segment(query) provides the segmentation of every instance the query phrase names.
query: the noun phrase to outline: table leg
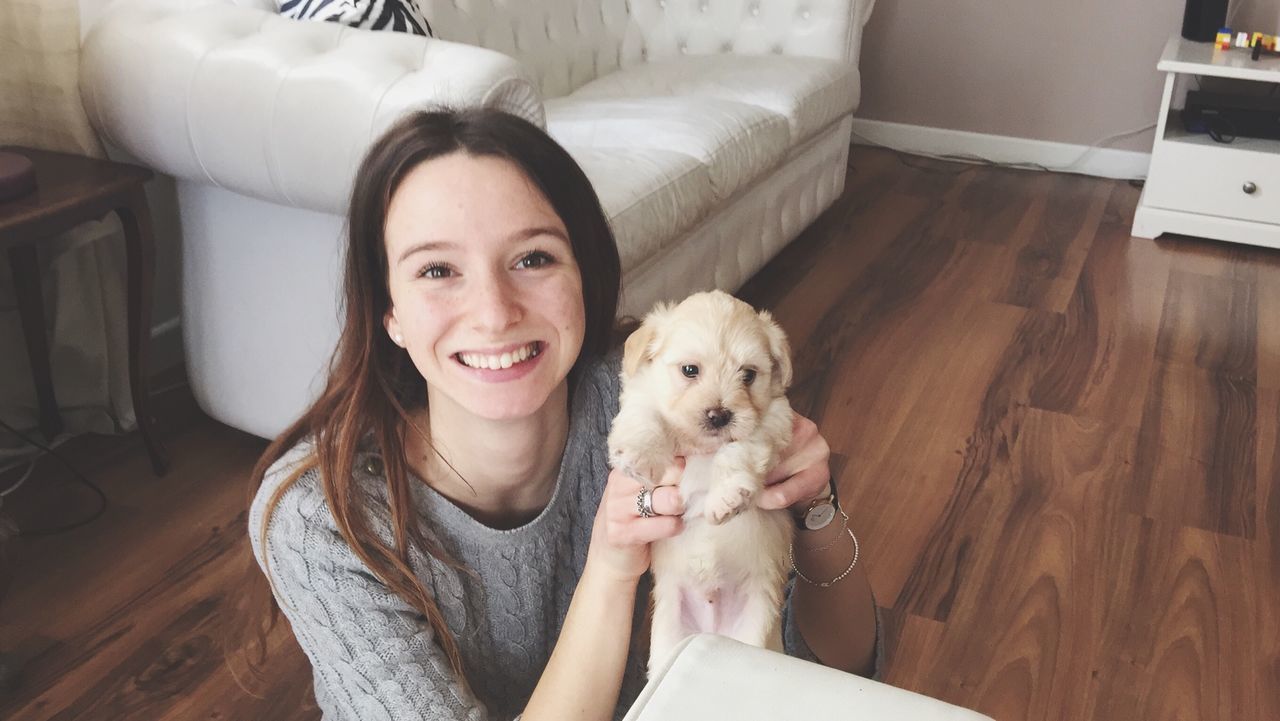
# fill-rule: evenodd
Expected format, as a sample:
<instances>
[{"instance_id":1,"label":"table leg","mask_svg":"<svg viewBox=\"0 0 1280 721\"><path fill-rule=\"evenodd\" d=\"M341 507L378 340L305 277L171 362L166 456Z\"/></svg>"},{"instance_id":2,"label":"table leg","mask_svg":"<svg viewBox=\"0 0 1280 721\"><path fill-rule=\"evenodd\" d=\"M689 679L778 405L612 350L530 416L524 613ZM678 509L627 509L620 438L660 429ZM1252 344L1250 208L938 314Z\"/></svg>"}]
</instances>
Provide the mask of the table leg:
<instances>
[{"instance_id":1,"label":"table leg","mask_svg":"<svg viewBox=\"0 0 1280 721\"><path fill-rule=\"evenodd\" d=\"M37 252L34 245L18 245L10 248L8 252L21 322L23 329L38 404L40 429L45 438L51 441L62 431L63 427L54 392L50 364L50 357L46 335L44 308Z\"/></svg>"},{"instance_id":2,"label":"table leg","mask_svg":"<svg viewBox=\"0 0 1280 721\"><path fill-rule=\"evenodd\" d=\"M127 257L129 376L135 415L156 475L162 476L168 471L167 452L156 435L150 409L148 383L148 355L151 327L151 318L154 275L154 239L150 216L143 187L139 186L130 193L127 204L116 209L124 230Z\"/></svg>"}]
</instances>

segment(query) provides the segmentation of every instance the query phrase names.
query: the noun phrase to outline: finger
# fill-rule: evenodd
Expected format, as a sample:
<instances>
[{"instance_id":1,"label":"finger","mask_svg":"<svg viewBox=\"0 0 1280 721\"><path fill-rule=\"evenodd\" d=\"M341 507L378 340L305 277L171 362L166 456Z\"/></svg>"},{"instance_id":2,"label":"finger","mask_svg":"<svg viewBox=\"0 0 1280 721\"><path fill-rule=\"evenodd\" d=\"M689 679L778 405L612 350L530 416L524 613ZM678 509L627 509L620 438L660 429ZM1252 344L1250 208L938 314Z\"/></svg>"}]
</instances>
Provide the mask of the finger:
<instances>
[{"instance_id":1,"label":"finger","mask_svg":"<svg viewBox=\"0 0 1280 721\"><path fill-rule=\"evenodd\" d=\"M683 530L684 524L683 519L678 516L658 516L648 519L640 519L644 522L633 522L617 536L621 543L629 545L641 545L672 537L679 534Z\"/></svg>"},{"instance_id":2,"label":"finger","mask_svg":"<svg viewBox=\"0 0 1280 721\"><path fill-rule=\"evenodd\" d=\"M766 475L764 483L768 486L778 483L787 479L794 475L799 468L795 461L795 457L793 456L781 462L776 466Z\"/></svg>"},{"instance_id":3,"label":"finger","mask_svg":"<svg viewBox=\"0 0 1280 721\"><path fill-rule=\"evenodd\" d=\"M768 488L758 496L757 506L767 510L786 508L801 502L815 498L819 495L830 478L828 470L820 466L811 466L798 472L786 480Z\"/></svg>"},{"instance_id":4,"label":"finger","mask_svg":"<svg viewBox=\"0 0 1280 721\"><path fill-rule=\"evenodd\" d=\"M685 510L684 500L678 487L673 485L663 485L655 488L653 492L653 508L656 513L662 516L681 516Z\"/></svg>"}]
</instances>

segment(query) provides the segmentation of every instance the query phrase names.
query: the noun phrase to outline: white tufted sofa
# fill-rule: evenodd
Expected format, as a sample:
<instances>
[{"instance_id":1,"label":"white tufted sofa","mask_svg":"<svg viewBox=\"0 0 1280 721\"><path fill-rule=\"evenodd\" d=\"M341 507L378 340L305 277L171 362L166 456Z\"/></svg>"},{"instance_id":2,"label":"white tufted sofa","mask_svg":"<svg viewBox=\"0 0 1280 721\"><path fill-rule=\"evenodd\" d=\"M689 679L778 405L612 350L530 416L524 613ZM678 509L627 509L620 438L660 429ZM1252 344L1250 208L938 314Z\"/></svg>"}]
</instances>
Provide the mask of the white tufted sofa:
<instances>
[{"instance_id":1,"label":"white tufted sofa","mask_svg":"<svg viewBox=\"0 0 1280 721\"><path fill-rule=\"evenodd\" d=\"M372 139L407 110L437 104L493 106L541 124L572 153L592 180L618 237L624 270L623 313L640 314L656 301L715 286L734 290L833 202L843 188L852 114L860 98L858 59L862 30L875 0L428 0L423 3L437 39L285 19L275 14L273 0L120 0L92 27L82 50L81 94L92 121L107 142L177 180L183 239L183 324L188 370L197 400L211 417L259 436L272 437L300 413L318 388L337 336L343 217L354 170Z\"/></svg>"}]
</instances>

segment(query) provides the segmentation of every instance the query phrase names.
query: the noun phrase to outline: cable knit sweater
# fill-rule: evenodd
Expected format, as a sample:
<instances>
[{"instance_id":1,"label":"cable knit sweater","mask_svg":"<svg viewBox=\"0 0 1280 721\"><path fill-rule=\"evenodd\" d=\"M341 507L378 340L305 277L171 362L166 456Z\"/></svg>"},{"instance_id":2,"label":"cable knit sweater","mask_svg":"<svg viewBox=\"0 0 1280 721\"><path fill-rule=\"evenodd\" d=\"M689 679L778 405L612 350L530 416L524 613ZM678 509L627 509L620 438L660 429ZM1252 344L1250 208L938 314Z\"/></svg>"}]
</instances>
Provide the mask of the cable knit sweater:
<instances>
[{"instance_id":1,"label":"cable knit sweater","mask_svg":"<svg viewBox=\"0 0 1280 721\"><path fill-rule=\"evenodd\" d=\"M585 370L573 393L568 439L552 498L539 517L513 530L496 530L483 525L421 481L413 483L413 503L429 534L475 575L460 573L418 551L411 552L411 567L432 593L457 640L474 697L455 676L428 622L375 578L340 536L314 468L306 472L284 494L271 517L264 549L259 542L266 502L296 463L310 453L310 443L299 444L270 468L251 508L248 526L259 565L269 565L273 589L297 639L312 663L316 699L326 721L510 719L521 713L549 659L585 563L594 517L607 478L606 437L619 402L618 360L616 356ZM389 539L381 457L367 451L359 456L353 473L375 507L374 527ZM643 687L645 662L632 644L615 717L621 718ZM814 660L791 618L789 585L784 620L784 640L788 653ZM635 604L633 636L645 613L648 584L643 582Z\"/></svg>"}]
</instances>

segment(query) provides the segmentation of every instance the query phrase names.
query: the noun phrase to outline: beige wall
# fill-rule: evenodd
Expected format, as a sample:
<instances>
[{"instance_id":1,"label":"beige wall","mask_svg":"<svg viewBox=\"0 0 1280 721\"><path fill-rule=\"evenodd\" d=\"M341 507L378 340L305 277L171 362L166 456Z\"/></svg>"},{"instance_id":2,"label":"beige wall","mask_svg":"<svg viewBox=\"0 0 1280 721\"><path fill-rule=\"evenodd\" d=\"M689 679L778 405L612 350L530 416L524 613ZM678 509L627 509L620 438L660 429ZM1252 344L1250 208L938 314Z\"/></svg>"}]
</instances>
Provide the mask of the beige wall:
<instances>
[{"instance_id":1,"label":"beige wall","mask_svg":"<svg viewBox=\"0 0 1280 721\"><path fill-rule=\"evenodd\" d=\"M990 134L1090 145L1108 136L1152 123L1158 113L1163 77L1154 67L1168 37L1180 31L1184 0L879 0L866 30L862 61L864 88L859 116L863 118ZM1235 18L1236 25L1280 34L1280 0L1245 0ZM1109 147L1150 152L1153 131L1111 143Z\"/></svg>"}]
</instances>

